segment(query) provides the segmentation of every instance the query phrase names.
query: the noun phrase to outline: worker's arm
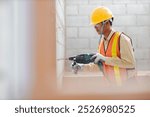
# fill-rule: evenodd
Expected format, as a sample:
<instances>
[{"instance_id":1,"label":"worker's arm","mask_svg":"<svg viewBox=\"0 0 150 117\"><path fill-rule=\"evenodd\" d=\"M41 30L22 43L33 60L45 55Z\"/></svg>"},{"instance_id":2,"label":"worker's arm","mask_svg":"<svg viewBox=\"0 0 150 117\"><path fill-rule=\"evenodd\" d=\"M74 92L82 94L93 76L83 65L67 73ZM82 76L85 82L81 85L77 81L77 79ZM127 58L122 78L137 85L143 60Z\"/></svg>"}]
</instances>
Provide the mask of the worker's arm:
<instances>
[{"instance_id":1,"label":"worker's arm","mask_svg":"<svg viewBox=\"0 0 150 117\"><path fill-rule=\"evenodd\" d=\"M126 36L122 34L120 38L120 50L121 58L117 57L113 58L115 57L106 57L105 62L105 64L114 66L118 66L122 68L135 68L135 59L132 46L130 39Z\"/></svg>"}]
</instances>

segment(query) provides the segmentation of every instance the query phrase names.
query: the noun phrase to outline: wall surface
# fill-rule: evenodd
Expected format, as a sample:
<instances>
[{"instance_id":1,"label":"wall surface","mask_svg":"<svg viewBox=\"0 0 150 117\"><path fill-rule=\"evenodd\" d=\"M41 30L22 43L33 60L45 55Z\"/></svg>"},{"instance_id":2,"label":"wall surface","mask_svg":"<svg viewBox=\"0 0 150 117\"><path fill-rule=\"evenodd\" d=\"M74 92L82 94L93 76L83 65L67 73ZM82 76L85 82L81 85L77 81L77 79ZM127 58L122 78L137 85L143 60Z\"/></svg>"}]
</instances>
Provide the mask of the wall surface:
<instances>
[{"instance_id":1,"label":"wall surface","mask_svg":"<svg viewBox=\"0 0 150 117\"><path fill-rule=\"evenodd\" d=\"M61 85L60 83L63 81L61 81L63 76L64 70L64 61L63 59L65 55L65 5L64 0L56 0L56 50L57 56L56 54L57 66L57 72L58 86L62 86Z\"/></svg>"},{"instance_id":2,"label":"wall surface","mask_svg":"<svg viewBox=\"0 0 150 117\"><path fill-rule=\"evenodd\" d=\"M116 30L123 32L130 36L132 38L135 50L135 55L137 62L137 68L140 70L150 70L150 65L149 67L150 61L150 39L149 41L150 33L150 21L149 23L150 15L150 0L73 0L66 0L66 42L67 40L66 47L66 57L81 53L94 52L97 50L98 42L98 38L99 38L95 31L93 27L89 25L90 14L93 8L97 7L98 6L106 6L111 9L113 13L115 18L113 26Z\"/></svg>"}]
</instances>

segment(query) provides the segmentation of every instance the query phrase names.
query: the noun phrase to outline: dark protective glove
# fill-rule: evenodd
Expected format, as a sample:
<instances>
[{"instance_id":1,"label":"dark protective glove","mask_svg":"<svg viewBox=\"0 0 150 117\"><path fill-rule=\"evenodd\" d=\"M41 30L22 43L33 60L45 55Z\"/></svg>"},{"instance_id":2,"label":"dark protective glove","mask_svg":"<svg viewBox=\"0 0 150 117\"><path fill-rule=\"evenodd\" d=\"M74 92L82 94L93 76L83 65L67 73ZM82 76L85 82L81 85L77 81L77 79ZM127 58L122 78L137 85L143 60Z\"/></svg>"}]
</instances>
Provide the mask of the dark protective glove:
<instances>
[{"instance_id":1,"label":"dark protective glove","mask_svg":"<svg viewBox=\"0 0 150 117\"><path fill-rule=\"evenodd\" d=\"M103 54L97 53L90 58L93 59L94 59L94 63L96 64L100 61L105 61L106 60L105 56L101 55Z\"/></svg>"}]
</instances>

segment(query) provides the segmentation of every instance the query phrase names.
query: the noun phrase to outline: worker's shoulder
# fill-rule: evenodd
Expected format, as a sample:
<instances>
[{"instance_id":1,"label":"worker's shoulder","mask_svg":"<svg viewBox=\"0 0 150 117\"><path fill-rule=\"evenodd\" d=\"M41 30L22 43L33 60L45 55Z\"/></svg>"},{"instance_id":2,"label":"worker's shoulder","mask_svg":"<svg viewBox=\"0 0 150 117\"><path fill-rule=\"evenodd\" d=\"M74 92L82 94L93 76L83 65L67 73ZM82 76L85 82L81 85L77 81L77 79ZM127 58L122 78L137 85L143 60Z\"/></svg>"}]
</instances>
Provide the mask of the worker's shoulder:
<instances>
[{"instance_id":1,"label":"worker's shoulder","mask_svg":"<svg viewBox=\"0 0 150 117\"><path fill-rule=\"evenodd\" d=\"M120 41L124 42L133 43L131 41L133 40L126 34L122 32L120 36Z\"/></svg>"}]
</instances>

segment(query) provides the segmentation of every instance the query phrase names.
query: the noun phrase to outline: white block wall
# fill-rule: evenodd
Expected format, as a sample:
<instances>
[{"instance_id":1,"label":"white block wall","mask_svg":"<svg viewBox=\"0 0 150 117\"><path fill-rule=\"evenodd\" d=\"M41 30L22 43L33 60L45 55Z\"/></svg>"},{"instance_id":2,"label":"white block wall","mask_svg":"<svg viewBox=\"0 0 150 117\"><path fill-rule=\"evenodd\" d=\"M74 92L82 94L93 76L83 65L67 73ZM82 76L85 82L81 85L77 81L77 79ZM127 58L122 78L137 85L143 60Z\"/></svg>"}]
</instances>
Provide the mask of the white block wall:
<instances>
[{"instance_id":1,"label":"white block wall","mask_svg":"<svg viewBox=\"0 0 150 117\"><path fill-rule=\"evenodd\" d=\"M150 17L150 0L66 0L66 57L82 53L95 52L96 52L98 44L98 38L99 38L95 31L93 27L89 25L90 21L90 17L89 17L92 10L94 8L98 6L105 6L111 9L114 15L115 19L113 25L113 26L116 30L121 31L125 33L131 37L133 41L135 50L135 54L137 62L137 68L140 70L150 70Z\"/></svg>"},{"instance_id":2,"label":"white block wall","mask_svg":"<svg viewBox=\"0 0 150 117\"><path fill-rule=\"evenodd\" d=\"M65 6L64 0L56 0L56 42L57 46L56 44L57 58L56 57L57 61L57 77L59 82L62 78L64 70L64 60L63 60L65 53L64 55L65 51L65 9L64 4Z\"/></svg>"}]
</instances>

